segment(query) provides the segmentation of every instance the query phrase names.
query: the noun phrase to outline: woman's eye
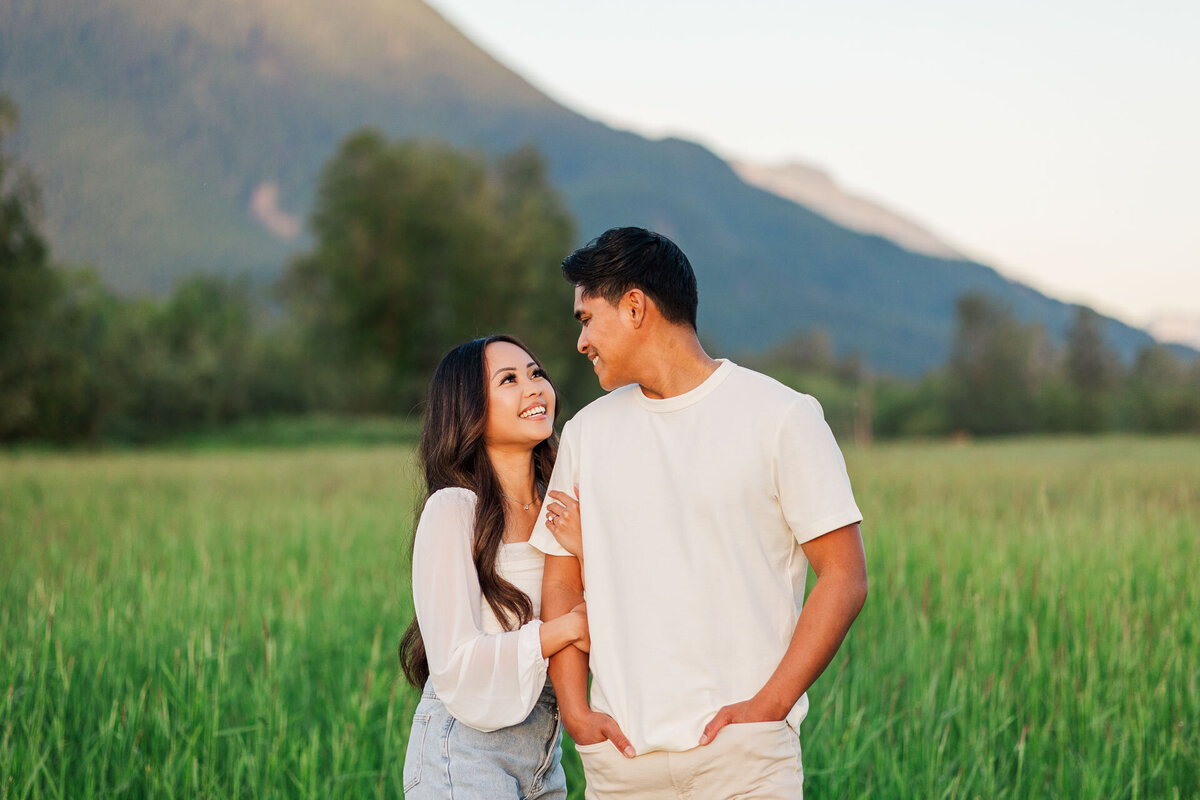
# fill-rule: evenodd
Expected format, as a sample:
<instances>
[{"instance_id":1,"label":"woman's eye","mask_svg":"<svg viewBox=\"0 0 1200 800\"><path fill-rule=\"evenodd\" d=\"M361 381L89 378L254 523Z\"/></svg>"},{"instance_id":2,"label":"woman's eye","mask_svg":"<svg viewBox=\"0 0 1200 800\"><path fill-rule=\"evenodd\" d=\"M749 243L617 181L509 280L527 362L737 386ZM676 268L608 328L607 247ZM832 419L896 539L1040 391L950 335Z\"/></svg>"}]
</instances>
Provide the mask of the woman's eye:
<instances>
[{"instance_id":1,"label":"woman's eye","mask_svg":"<svg viewBox=\"0 0 1200 800\"><path fill-rule=\"evenodd\" d=\"M515 381L515 374L510 373L503 376L500 382L502 384Z\"/></svg>"},{"instance_id":2,"label":"woman's eye","mask_svg":"<svg viewBox=\"0 0 1200 800\"><path fill-rule=\"evenodd\" d=\"M543 369L539 368L535 368L532 373L533 377L540 378L547 378L546 373Z\"/></svg>"}]
</instances>

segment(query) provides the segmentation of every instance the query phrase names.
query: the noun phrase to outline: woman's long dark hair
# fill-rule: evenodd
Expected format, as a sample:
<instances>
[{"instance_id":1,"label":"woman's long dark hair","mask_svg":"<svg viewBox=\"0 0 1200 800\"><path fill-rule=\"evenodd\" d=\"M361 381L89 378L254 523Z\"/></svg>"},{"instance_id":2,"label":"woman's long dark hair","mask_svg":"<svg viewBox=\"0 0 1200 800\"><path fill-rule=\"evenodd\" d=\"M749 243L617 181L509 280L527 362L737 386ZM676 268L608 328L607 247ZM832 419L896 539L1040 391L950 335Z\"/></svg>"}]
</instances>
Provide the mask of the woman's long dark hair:
<instances>
[{"instance_id":1,"label":"woman's long dark hair","mask_svg":"<svg viewBox=\"0 0 1200 800\"><path fill-rule=\"evenodd\" d=\"M486 373L486 347L493 342L509 342L523 349L540 368L540 362L523 343L509 335L493 335L465 343L446 354L438 365L430 385L426 412L417 453L425 481L425 502L434 492L447 487L469 488L477 497L473 539L473 558L483 596L506 631L516 629L533 619L533 609L529 596L497 574L496 561L506 524L506 508L499 480L484 446L488 409L488 379ZM398 648L401 665L408 682L420 689L429 677L428 662L417 619L413 619ZM533 469L538 496L544 496L556 455L557 438L554 434L533 448Z\"/></svg>"}]
</instances>

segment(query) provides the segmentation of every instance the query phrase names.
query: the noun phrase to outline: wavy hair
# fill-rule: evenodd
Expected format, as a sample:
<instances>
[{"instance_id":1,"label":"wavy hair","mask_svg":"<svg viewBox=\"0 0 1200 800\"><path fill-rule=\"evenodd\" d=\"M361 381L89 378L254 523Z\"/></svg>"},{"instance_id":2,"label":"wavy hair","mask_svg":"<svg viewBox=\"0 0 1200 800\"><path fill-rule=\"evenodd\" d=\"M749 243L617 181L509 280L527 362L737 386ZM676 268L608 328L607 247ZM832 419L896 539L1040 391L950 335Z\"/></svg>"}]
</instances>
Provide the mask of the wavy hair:
<instances>
[{"instance_id":1,"label":"wavy hair","mask_svg":"<svg viewBox=\"0 0 1200 800\"><path fill-rule=\"evenodd\" d=\"M482 594L505 630L514 630L533 619L533 607L528 596L497 573L496 561L506 525L506 506L498 478L484 445L488 411L488 382L486 372L486 347L493 342L507 342L522 348L540 368L542 364L520 340L506 335L493 335L466 342L447 353L436 368L431 384L417 453L426 488L422 508L431 495L443 488L459 487L471 490L477 498L473 535L473 558ZM420 689L429 677L428 661L418 622L414 617L399 646L400 664L408 682ZM553 434L533 448L533 469L538 496L544 496L557 452L558 437ZM555 418L560 405L555 402Z\"/></svg>"}]
</instances>

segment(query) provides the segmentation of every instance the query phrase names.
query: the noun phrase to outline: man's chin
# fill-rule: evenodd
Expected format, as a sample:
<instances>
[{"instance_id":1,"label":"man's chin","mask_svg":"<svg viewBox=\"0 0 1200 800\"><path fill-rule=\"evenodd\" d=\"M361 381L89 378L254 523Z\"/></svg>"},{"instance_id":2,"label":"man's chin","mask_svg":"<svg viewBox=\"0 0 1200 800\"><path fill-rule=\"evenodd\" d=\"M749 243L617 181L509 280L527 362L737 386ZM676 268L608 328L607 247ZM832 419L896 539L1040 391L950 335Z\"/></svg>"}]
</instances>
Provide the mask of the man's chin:
<instances>
[{"instance_id":1,"label":"man's chin","mask_svg":"<svg viewBox=\"0 0 1200 800\"><path fill-rule=\"evenodd\" d=\"M602 391L609 392L623 384L614 381L613 377L609 371L606 370L602 372L597 371L596 376Z\"/></svg>"},{"instance_id":2,"label":"man's chin","mask_svg":"<svg viewBox=\"0 0 1200 800\"><path fill-rule=\"evenodd\" d=\"M610 392L618 388L620 388L634 382L630 380L614 380L604 377L599 377L599 384L602 390L606 392Z\"/></svg>"}]
</instances>

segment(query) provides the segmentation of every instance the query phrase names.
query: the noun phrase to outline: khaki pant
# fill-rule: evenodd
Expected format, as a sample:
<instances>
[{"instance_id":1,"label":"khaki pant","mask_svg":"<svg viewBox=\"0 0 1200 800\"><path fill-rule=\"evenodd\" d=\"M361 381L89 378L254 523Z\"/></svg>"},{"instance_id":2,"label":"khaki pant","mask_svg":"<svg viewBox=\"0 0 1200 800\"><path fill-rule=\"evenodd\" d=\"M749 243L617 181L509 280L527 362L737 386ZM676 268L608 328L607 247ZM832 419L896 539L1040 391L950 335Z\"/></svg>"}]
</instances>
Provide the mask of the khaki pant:
<instances>
[{"instance_id":1,"label":"khaki pant","mask_svg":"<svg viewBox=\"0 0 1200 800\"><path fill-rule=\"evenodd\" d=\"M611 798L634 798L644 800L801 800L803 777L798 737L783 721L727 725L710 744L681 752L651 752L629 760L607 740L596 744L575 746L582 759L586 780L585 800L607 800Z\"/></svg>"}]
</instances>

